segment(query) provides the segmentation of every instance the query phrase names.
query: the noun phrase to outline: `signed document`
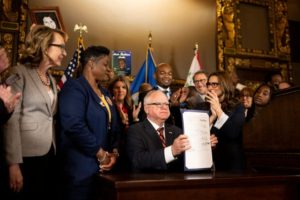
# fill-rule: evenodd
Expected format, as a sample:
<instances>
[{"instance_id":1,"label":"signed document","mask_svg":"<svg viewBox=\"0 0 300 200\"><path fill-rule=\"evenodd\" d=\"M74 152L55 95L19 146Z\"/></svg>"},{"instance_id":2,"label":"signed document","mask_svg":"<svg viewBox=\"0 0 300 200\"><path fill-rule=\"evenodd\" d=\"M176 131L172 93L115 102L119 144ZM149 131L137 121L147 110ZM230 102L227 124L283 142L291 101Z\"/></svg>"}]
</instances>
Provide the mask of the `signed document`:
<instances>
[{"instance_id":1,"label":"signed document","mask_svg":"<svg viewBox=\"0 0 300 200\"><path fill-rule=\"evenodd\" d=\"M185 171L203 170L211 168L213 164L212 156L212 152L210 140L210 136L209 117L208 112L199 110L183 110L182 113L184 132L188 137L191 145L191 149L187 150L185 153Z\"/></svg>"}]
</instances>

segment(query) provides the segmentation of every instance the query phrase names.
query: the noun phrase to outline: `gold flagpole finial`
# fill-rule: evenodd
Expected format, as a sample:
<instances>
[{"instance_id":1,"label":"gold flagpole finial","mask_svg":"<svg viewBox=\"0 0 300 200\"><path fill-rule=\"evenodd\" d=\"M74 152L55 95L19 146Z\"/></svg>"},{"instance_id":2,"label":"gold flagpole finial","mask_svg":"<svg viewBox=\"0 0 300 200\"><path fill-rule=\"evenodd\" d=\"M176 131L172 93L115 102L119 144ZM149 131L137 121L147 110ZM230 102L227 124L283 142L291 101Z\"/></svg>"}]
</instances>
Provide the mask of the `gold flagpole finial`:
<instances>
[{"instance_id":1,"label":"gold flagpole finial","mask_svg":"<svg viewBox=\"0 0 300 200\"><path fill-rule=\"evenodd\" d=\"M75 24L74 28L74 32L78 31L79 29L79 37L82 38L82 33L85 32L86 32L87 34L88 30L86 25L82 25L81 22L78 26L78 24Z\"/></svg>"},{"instance_id":2,"label":"gold flagpole finial","mask_svg":"<svg viewBox=\"0 0 300 200\"><path fill-rule=\"evenodd\" d=\"M199 43L195 43L195 45L194 50L198 50L199 45L197 44Z\"/></svg>"},{"instance_id":3,"label":"gold flagpole finial","mask_svg":"<svg viewBox=\"0 0 300 200\"><path fill-rule=\"evenodd\" d=\"M198 47L199 47L198 43L195 43L194 49L195 55L198 51Z\"/></svg>"},{"instance_id":4,"label":"gold flagpole finial","mask_svg":"<svg viewBox=\"0 0 300 200\"><path fill-rule=\"evenodd\" d=\"M151 47L152 43L152 35L150 30L148 37L148 46Z\"/></svg>"}]
</instances>

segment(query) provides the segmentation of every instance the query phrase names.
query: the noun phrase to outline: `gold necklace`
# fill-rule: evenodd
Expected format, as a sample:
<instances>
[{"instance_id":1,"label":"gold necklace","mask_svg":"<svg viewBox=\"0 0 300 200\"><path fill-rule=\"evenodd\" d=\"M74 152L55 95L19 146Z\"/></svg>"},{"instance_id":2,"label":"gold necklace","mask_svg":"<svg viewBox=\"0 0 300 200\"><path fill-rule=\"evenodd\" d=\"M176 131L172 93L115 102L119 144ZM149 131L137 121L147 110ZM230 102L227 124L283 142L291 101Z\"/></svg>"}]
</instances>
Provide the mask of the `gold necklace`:
<instances>
[{"instance_id":1,"label":"gold necklace","mask_svg":"<svg viewBox=\"0 0 300 200\"><path fill-rule=\"evenodd\" d=\"M50 86L50 79L47 73L46 74L46 81L44 81L41 75L38 70L38 68L36 71L38 75L40 80L41 80L42 84L48 87Z\"/></svg>"}]
</instances>

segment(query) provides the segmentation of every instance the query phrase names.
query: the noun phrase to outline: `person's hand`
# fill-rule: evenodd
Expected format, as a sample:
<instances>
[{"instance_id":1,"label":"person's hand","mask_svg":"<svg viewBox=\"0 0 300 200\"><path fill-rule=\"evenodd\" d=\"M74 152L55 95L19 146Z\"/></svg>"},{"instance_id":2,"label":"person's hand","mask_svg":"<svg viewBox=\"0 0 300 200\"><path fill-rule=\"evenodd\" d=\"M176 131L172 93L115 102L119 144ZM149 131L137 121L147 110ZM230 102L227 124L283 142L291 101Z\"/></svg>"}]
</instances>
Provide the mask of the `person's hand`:
<instances>
[{"instance_id":1,"label":"person's hand","mask_svg":"<svg viewBox=\"0 0 300 200\"><path fill-rule=\"evenodd\" d=\"M208 103L209 101L210 105L212 114L218 116L216 117L220 117L223 112L222 107L221 109L221 104L220 104L218 96L215 91L208 91L207 94L206 99Z\"/></svg>"},{"instance_id":2,"label":"person's hand","mask_svg":"<svg viewBox=\"0 0 300 200\"><path fill-rule=\"evenodd\" d=\"M180 102L179 101L181 94L181 88L180 88L173 93L172 94L170 98L171 103L174 107L175 106L179 105Z\"/></svg>"},{"instance_id":3,"label":"person's hand","mask_svg":"<svg viewBox=\"0 0 300 200\"><path fill-rule=\"evenodd\" d=\"M108 171L112 169L115 164L117 160L117 157L115 153L108 153L107 152L106 157L103 161L104 162L100 162L99 166L100 168L100 172L105 173L103 172Z\"/></svg>"},{"instance_id":4,"label":"person's hand","mask_svg":"<svg viewBox=\"0 0 300 200\"><path fill-rule=\"evenodd\" d=\"M216 134L211 134L210 137L211 146L212 148L216 147L216 146L218 142L218 138L214 135Z\"/></svg>"},{"instance_id":5,"label":"person's hand","mask_svg":"<svg viewBox=\"0 0 300 200\"><path fill-rule=\"evenodd\" d=\"M13 164L9 166L9 184L11 189L15 192L20 192L23 187L23 178L22 173L20 169L19 164Z\"/></svg>"},{"instance_id":6,"label":"person's hand","mask_svg":"<svg viewBox=\"0 0 300 200\"><path fill-rule=\"evenodd\" d=\"M187 101L187 100L190 90L188 87L183 87L181 90L179 102L182 103L186 101Z\"/></svg>"},{"instance_id":7,"label":"person's hand","mask_svg":"<svg viewBox=\"0 0 300 200\"><path fill-rule=\"evenodd\" d=\"M15 107L18 103L21 97L21 93L18 93L14 94L11 92L11 88L10 86L6 87L5 85L0 85L0 97L2 100L9 114L10 113L14 110Z\"/></svg>"},{"instance_id":8,"label":"person's hand","mask_svg":"<svg viewBox=\"0 0 300 200\"><path fill-rule=\"evenodd\" d=\"M182 134L178 136L174 141L171 147L172 153L174 157L191 148L190 141L189 143L188 136L186 135Z\"/></svg>"},{"instance_id":9,"label":"person's hand","mask_svg":"<svg viewBox=\"0 0 300 200\"><path fill-rule=\"evenodd\" d=\"M138 121L138 116L140 112L142 103L140 101L139 103L136 107L136 105L133 105L133 107L132 116L134 121Z\"/></svg>"},{"instance_id":10,"label":"person's hand","mask_svg":"<svg viewBox=\"0 0 300 200\"><path fill-rule=\"evenodd\" d=\"M122 107L122 105L117 105L117 109L119 113L123 124L128 125L129 125L129 121L128 114L123 112Z\"/></svg>"},{"instance_id":11,"label":"person's hand","mask_svg":"<svg viewBox=\"0 0 300 200\"><path fill-rule=\"evenodd\" d=\"M8 68L10 63L9 64L9 60L5 49L1 47L0 48L0 73L7 69Z\"/></svg>"}]
</instances>

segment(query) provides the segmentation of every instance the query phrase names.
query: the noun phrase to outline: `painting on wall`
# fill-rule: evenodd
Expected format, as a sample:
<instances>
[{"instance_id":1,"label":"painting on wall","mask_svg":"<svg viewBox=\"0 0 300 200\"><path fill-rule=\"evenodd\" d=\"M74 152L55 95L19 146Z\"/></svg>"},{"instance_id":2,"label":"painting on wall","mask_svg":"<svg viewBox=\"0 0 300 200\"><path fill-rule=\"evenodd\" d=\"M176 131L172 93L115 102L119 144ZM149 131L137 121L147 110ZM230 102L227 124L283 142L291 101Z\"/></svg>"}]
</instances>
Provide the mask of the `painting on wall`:
<instances>
[{"instance_id":1,"label":"painting on wall","mask_svg":"<svg viewBox=\"0 0 300 200\"><path fill-rule=\"evenodd\" d=\"M127 76L131 74L131 58L132 54L131 51L125 50L114 50L112 53L112 66L115 73L115 74L120 75L122 75Z\"/></svg>"},{"instance_id":2,"label":"painting on wall","mask_svg":"<svg viewBox=\"0 0 300 200\"><path fill-rule=\"evenodd\" d=\"M30 10L30 14L32 22L33 23L47 26L54 29L58 29L65 30L64 27L62 18L58 7L50 7L46 8L42 8L32 9Z\"/></svg>"}]
</instances>

